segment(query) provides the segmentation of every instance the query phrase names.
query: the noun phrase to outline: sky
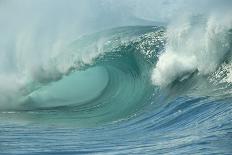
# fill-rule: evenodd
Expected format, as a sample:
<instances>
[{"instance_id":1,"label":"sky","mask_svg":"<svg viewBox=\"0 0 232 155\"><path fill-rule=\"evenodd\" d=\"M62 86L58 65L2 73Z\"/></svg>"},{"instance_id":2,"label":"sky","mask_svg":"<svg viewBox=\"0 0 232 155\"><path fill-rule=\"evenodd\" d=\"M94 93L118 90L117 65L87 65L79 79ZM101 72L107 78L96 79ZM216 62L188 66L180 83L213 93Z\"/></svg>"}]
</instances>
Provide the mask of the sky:
<instances>
[{"instance_id":1,"label":"sky","mask_svg":"<svg viewBox=\"0 0 232 155\"><path fill-rule=\"evenodd\" d=\"M0 28L5 30L9 29L10 32L15 31L20 31L23 29L37 29L35 30L42 29L41 31L53 31L53 33L70 33L74 34L74 35L87 33L97 31L108 28L129 25L137 25L152 24L152 22L162 22L167 23L174 20L184 14L206 14L216 7L225 6L232 6L230 0L67 0L40 0L36 1L32 0L0 0Z\"/></svg>"}]
</instances>

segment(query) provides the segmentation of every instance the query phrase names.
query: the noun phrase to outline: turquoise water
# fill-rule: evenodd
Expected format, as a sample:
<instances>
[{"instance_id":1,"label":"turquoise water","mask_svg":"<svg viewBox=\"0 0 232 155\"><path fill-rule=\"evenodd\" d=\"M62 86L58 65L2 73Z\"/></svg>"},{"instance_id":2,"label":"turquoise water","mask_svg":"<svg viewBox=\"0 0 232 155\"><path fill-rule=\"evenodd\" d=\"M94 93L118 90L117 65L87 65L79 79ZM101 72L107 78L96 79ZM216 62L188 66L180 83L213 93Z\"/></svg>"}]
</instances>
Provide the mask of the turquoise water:
<instances>
[{"instance_id":1,"label":"turquoise water","mask_svg":"<svg viewBox=\"0 0 232 155\"><path fill-rule=\"evenodd\" d=\"M121 27L97 33L83 37L69 44L65 50L64 55L58 55L52 59L49 70L41 70L39 75L29 82L16 93L16 100L9 99L9 103L2 106L0 113L0 150L1 154L102 154L228 154L232 154L232 122L231 85L225 78L231 74L227 69L230 65L230 42L230 31L226 37L229 44L224 55L215 56L221 58L215 70L207 74L201 74L201 66L196 65L184 67L186 58L182 59L181 54L174 54L178 59L172 63L174 57L162 55L170 43L167 39L166 28L153 26L138 26L136 27ZM65 65L68 69L62 73L59 69ZM168 63L160 57L169 58ZM163 79L168 83L162 83ZM203 59L199 57L198 62ZM192 65L190 59L188 64ZM161 75L161 80L158 75Z\"/></svg>"}]
</instances>

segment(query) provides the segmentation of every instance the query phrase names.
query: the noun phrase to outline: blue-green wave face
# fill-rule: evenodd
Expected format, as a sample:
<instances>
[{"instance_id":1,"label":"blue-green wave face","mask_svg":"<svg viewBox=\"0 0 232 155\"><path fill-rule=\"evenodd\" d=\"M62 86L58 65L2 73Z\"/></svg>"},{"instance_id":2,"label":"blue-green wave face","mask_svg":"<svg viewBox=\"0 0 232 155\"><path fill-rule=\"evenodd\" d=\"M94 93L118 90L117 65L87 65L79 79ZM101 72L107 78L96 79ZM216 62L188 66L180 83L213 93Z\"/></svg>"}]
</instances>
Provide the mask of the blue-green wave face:
<instances>
[{"instance_id":1,"label":"blue-green wave face","mask_svg":"<svg viewBox=\"0 0 232 155\"><path fill-rule=\"evenodd\" d=\"M48 151L59 149L65 150L67 145L73 148L74 152L69 150L60 154L96 153L96 152L113 154L119 151L126 155L134 152L152 154L156 153L161 154L176 151L172 154L199 152L206 149L209 154L231 154L231 146L230 135L231 127L231 69L232 63L231 54L232 36L231 29L226 28L218 33L205 33L210 38L195 39L198 30L194 30L194 35L190 35L192 30L187 33L185 28L176 35L163 27L147 26L137 26L133 27L121 27L85 36L70 43L59 53L52 57L44 63L23 74L27 75L23 82L15 88L9 89L10 93L0 94L0 101L4 101L0 106L0 117L2 126L12 135L8 137L0 134L0 138L12 142L11 137L20 137L26 144L17 144L22 152L31 152L27 144L33 145L38 144L42 146L35 150L43 149ZM31 134L34 139L27 138L26 134ZM217 141L222 141L224 148L216 149L223 145ZM6 150L15 151L14 147ZM42 144L45 138L48 143ZM199 34L203 33L200 27Z\"/></svg>"},{"instance_id":2,"label":"blue-green wave face","mask_svg":"<svg viewBox=\"0 0 232 155\"><path fill-rule=\"evenodd\" d=\"M147 105L150 104L151 98L156 88L152 85L151 76L152 69L157 60L158 53L164 48L165 42L165 32L163 27L125 27L101 32L81 38L68 45L66 49L65 57L59 56L54 59L53 63L56 65L63 65L62 63L72 63L65 74L57 71L57 75L54 79L53 71L51 77L48 72L47 76L40 75L22 89L23 94L19 97L21 102L12 107L4 107L9 111L17 111L17 119L25 119L29 121L63 124L68 124L82 126L93 126L101 124L110 123L125 120L135 116L144 110ZM45 71L39 74L44 74Z\"/></svg>"},{"instance_id":3,"label":"blue-green wave face","mask_svg":"<svg viewBox=\"0 0 232 155\"><path fill-rule=\"evenodd\" d=\"M226 81L222 84L222 80L230 73L225 69L229 66L230 58L230 47L226 47L226 51L221 57L221 53L215 57L221 59L216 63L222 63L216 72L206 75L201 73L201 66L195 68L196 64L191 64L196 62L191 62L192 56L173 55L168 49L171 45L170 41L167 43L165 27L145 26L138 26L136 27L123 27L100 32L80 38L68 45L64 50L64 52L51 59L48 64L49 67L43 66L36 70L32 78L20 88L16 95L11 98L1 106L2 118L40 123L63 125L75 125L79 127L96 126L129 120L142 114L154 104L159 107L162 104L168 103L177 97L183 95L199 97L209 95L216 98L229 97L229 93L230 87ZM231 38L230 30L225 37ZM200 56L198 61L202 61ZM187 59L187 64L184 63Z\"/></svg>"}]
</instances>

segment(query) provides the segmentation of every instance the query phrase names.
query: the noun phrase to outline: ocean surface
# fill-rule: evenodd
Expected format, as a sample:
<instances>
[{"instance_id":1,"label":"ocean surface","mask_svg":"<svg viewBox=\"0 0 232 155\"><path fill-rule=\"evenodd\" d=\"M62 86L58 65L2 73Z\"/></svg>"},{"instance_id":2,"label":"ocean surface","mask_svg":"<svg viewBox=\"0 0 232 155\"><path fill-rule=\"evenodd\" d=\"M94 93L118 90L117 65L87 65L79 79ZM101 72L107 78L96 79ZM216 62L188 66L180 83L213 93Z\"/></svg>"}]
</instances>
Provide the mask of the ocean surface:
<instances>
[{"instance_id":1,"label":"ocean surface","mask_svg":"<svg viewBox=\"0 0 232 155\"><path fill-rule=\"evenodd\" d=\"M231 53L232 37L232 31L225 28L219 33L209 30L204 34L205 38L196 39L187 35L186 29L178 36L172 36L165 26L130 26L111 29L84 36L70 43L61 54L54 56L45 69L40 67L33 80L29 80L10 95L3 99L8 104L1 104L0 117L0 155L20 154L37 155L46 154L53 155L76 154L164 154L177 155L181 154L228 155L232 154L232 86L230 82L232 62ZM204 52L194 53L193 49ZM185 54L175 49L183 49Z\"/></svg>"}]
</instances>

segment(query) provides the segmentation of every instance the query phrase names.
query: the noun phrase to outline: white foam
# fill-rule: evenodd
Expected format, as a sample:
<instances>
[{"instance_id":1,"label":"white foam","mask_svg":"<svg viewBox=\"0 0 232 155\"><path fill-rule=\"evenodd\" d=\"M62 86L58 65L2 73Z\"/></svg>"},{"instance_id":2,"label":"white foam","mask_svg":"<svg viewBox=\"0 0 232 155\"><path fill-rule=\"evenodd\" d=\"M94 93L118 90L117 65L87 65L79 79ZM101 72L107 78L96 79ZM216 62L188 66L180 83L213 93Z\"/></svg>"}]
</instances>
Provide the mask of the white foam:
<instances>
[{"instance_id":1,"label":"white foam","mask_svg":"<svg viewBox=\"0 0 232 155\"><path fill-rule=\"evenodd\" d=\"M229 13L223 14L214 13L209 16L200 16L193 22L192 16L186 16L176 21L168 27L167 34L168 41L167 39L166 51L160 55L159 59L153 71L152 80L155 85L162 86L166 86L171 83L175 80L195 71L199 71L199 74L206 75L213 72L217 69L224 59L226 54L230 52L231 48L230 41L228 33L232 26L232 18Z\"/></svg>"}]
</instances>

